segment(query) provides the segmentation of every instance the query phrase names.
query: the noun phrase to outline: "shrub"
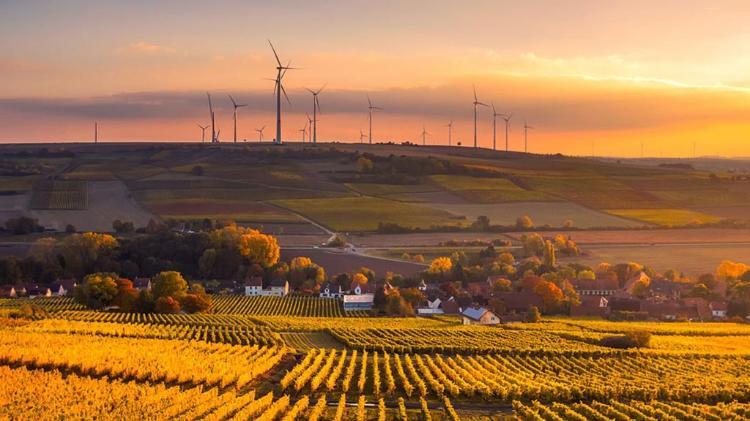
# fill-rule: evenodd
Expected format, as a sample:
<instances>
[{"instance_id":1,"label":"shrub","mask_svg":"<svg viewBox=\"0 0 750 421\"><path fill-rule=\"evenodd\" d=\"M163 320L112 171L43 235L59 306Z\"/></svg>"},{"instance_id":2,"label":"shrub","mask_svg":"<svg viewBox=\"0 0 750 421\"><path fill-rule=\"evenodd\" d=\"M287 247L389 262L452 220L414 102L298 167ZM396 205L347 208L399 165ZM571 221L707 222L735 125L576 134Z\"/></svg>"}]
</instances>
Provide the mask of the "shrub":
<instances>
[{"instance_id":1,"label":"shrub","mask_svg":"<svg viewBox=\"0 0 750 421\"><path fill-rule=\"evenodd\" d=\"M646 331L633 331L625 333L624 335L607 336L600 339L600 344L606 347L622 349L637 348L645 348L649 346L651 337L651 333Z\"/></svg>"},{"instance_id":2,"label":"shrub","mask_svg":"<svg viewBox=\"0 0 750 421\"><path fill-rule=\"evenodd\" d=\"M541 315L539 309L535 306L531 306L533 307L530 307L527 313L525 322L530 323L536 323L540 321L541 319Z\"/></svg>"}]
</instances>

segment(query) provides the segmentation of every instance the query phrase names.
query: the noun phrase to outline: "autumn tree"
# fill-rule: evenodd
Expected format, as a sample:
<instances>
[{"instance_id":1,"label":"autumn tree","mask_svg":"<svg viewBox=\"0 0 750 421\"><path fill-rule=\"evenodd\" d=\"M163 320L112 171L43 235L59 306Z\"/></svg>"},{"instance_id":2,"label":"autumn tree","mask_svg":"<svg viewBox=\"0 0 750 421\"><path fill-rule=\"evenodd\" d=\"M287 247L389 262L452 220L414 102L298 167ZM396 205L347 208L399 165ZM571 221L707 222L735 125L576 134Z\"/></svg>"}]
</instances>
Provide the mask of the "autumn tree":
<instances>
[{"instance_id":1,"label":"autumn tree","mask_svg":"<svg viewBox=\"0 0 750 421\"><path fill-rule=\"evenodd\" d=\"M180 304L178 300L171 296L161 296L156 300L155 307L155 312L159 313L168 314L175 314L180 312L181 310Z\"/></svg>"},{"instance_id":2,"label":"autumn tree","mask_svg":"<svg viewBox=\"0 0 750 421\"><path fill-rule=\"evenodd\" d=\"M287 278L290 283L290 286L294 289L302 288L312 290L317 288L325 279L325 272L323 268L313 262L310 258L301 256L293 258L289 264L289 270L287 274Z\"/></svg>"},{"instance_id":3,"label":"autumn tree","mask_svg":"<svg viewBox=\"0 0 750 421\"><path fill-rule=\"evenodd\" d=\"M133 310L135 302L138 297L138 290L133 285L131 280L123 278L116 279L117 293L112 302L112 305L116 306L123 312L130 312Z\"/></svg>"},{"instance_id":4,"label":"autumn tree","mask_svg":"<svg viewBox=\"0 0 750 421\"><path fill-rule=\"evenodd\" d=\"M452 260L448 257L438 257L433 259L427 271L429 274L442 276L451 271L453 264Z\"/></svg>"},{"instance_id":5,"label":"autumn tree","mask_svg":"<svg viewBox=\"0 0 750 421\"><path fill-rule=\"evenodd\" d=\"M195 283L190 285L190 287L187 293L179 299L180 305L183 310L188 313L200 313L209 311L212 306L212 299L205 291L202 285Z\"/></svg>"},{"instance_id":6,"label":"autumn tree","mask_svg":"<svg viewBox=\"0 0 750 421\"><path fill-rule=\"evenodd\" d=\"M69 236L63 240L60 249L64 268L72 275L81 276L87 273L92 273L100 271L104 269L104 265L111 257L118 244L117 240L112 235L88 232L81 234L74 234Z\"/></svg>"},{"instance_id":7,"label":"autumn tree","mask_svg":"<svg viewBox=\"0 0 750 421\"><path fill-rule=\"evenodd\" d=\"M157 299L164 297L171 297L178 299L184 296L188 290L188 284L179 272L173 271L166 271L158 274L152 279L152 293L155 299Z\"/></svg>"},{"instance_id":8,"label":"autumn tree","mask_svg":"<svg viewBox=\"0 0 750 421\"><path fill-rule=\"evenodd\" d=\"M417 288L400 288L399 292L402 298L413 308L417 307L426 300L426 296L422 291Z\"/></svg>"},{"instance_id":9,"label":"autumn tree","mask_svg":"<svg viewBox=\"0 0 750 421\"><path fill-rule=\"evenodd\" d=\"M534 288L534 292L542 298L545 312L550 312L557 308L557 307L561 302L564 296L563 292L558 286L551 282L543 280L540 280Z\"/></svg>"},{"instance_id":10,"label":"autumn tree","mask_svg":"<svg viewBox=\"0 0 750 421\"><path fill-rule=\"evenodd\" d=\"M220 229L212 231L210 237L215 248L220 248L235 251L244 258L251 264L257 263L265 268L271 267L279 261L280 255L280 250L276 238L253 229L231 224Z\"/></svg>"},{"instance_id":11,"label":"autumn tree","mask_svg":"<svg viewBox=\"0 0 750 421\"><path fill-rule=\"evenodd\" d=\"M518 217L516 221L516 227L520 229L530 229L534 227L534 224L532 218L527 215L523 215L519 217Z\"/></svg>"},{"instance_id":12,"label":"autumn tree","mask_svg":"<svg viewBox=\"0 0 750 421\"><path fill-rule=\"evenodd\" d=\"M512 284L510 280L504 278L500 278L493 281L491 285L493 291L497 293L510 292L512 291Z\"/></svg>"},{"instance_id":13,"label":"autumn tree","mask_svg":"<svg viewBox=\"0 0 750 421\"><path fill-rule=\"evenodd\" d=\"M371 172L372 171L374 166L372 161L365 157L363 156L358 158L357 163L357 168L358 172L363 173Z\"/></svg>"},{"instance_id":14,"label":"autumn tree","mask_svg":"<svg viewBox=\"0 0 750 421\"><path fill-rule=\"evenodd\" d=\"M521 241L525 256L527 257L534 256L541 257L544 255L545 247L545 241L539 234L535 233L530 234L521 236Z\"/></svg>"},{"instance_id":15,"label":"autumn tree","mask_svg":"<svg viewBox=\"0 0 750 421\"><path fill-rule=\"evenodd\" d=\"M555 249L553 244L549 241L545 241L544 246L543 261L544 265L548 268L553 268L557 265Z\"/></svg>"},{"instance_id":16,"label":"autumn tree","mask_svg":"<svg viewBox=\"0 0 750 421\"><path fill-rule=\"evenodd\" d=\"M77 302L89 308L96 309L100 309L111 305L118 293L118 288L117 281L119 277L113 273L94 273L86 276L81 284L74 289L74 297Z\"/></svg>"},{"instance_id":17,"label":"autumn tree","mask_svg":"<svg viewBox=\"0 0 750 421\"><path fill-rule=\"evenodd\" d=\"M722 279L738 279L743 276L746 272L750 271L750 266L743 263L738 263L726 260L721 262L716 271L717 278Z\"/></svg>"}]
</instances>

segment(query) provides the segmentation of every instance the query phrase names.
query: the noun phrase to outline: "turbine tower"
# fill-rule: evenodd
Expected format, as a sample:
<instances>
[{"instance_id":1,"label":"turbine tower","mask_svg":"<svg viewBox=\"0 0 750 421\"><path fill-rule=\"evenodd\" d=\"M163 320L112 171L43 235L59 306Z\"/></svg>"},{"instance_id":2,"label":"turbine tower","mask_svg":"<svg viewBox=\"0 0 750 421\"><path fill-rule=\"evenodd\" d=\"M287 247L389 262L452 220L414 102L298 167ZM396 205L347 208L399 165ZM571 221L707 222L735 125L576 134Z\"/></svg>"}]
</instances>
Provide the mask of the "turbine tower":
<instances>
[{"instance_id":1,"label":"turbine tower","mask_svg":"<svg viewBox=\"0 0 750 421\"><path fill-rule=\"evenodd\" d=\"M476 89L474 86L474 100L473 104L474 108L474 148L478 148L477 137L477 106L479 105L487 107L487 104L485 104L479 101L477 96Z\"/></svg>"},{"instance_id":2,"label":"turbine tower","mask_svg":"<svg viewBox=\"0 0 750 421\"><path fill-rule=\"evenodd\" d=\"M305 126L301 129L297 130L302 133L302 143L304 143L306 139L307 129L307 123L305 123Z\"/></svg>"},{"instance_id":3,"label":"turbine tower","mask_svg":"<svg viewBox=\"0 0 750 421\"><path fill-rule=\"evenodd\" d=\"M427 137L430 133L426 131L426 129L424 125L423 126L423 130L421 134L422 140L422 145L425 146L426 144L426 135Z\"/></svg>"},{"instance_id":4,"label":"turbine tower","mask_svg":"<svg viewBox=\"0 0 750 421\"><path fill-rule=\"evenodd\" d=\"M215 114L212 107L212 102L211 98L210 93L207 92L207 94L209 109L211 125L211 143L217 143L218 141L218 133L216 132L215 125Z\"/></svg>"},{"instance_id":5,"label":"turbine tower","mask_svg":"<svg viewBox=\"0 0 750 421\"><path fill-rule=\"evenodd\" d=\"M372 144L372 116L373 110L382 110L382 108L374 106L368 94L367 98L368 102L369 118L369 144Z\"/></svg>"},{"instance_id":6,"label":"turbine tower","mask_svg":"<svg viewBox=\"0 0 750 421\"><path fill-rule=\"evenodd\" d=\"M275 58L277 62L277 75L275 79L275 84L274 93L276 97L276 112L277 116L276 121L276 137L274 141L277 145L282 143L281 115L281 94L283 94L289 104L290 102L288 96L283 86L282 81L287 71L294 68L290 67L291 63L290 60L286 66L282 65L281 61L273 45L270 40L268 40L269 44L272 49Z\"/></svg>"},{"instance_id":7,"label":"turbine tower","mask_svg":"<svg viewBox=\"0 0 750 421\"><path fill-rule=\"evenodd\" d=\"M263 132L265 128L265 126L264 126L259 129L255 129L256 133L257 131L259 135L259 142L262 142L263 140Z\"/></svg>"},{"instance_id":8,"label":"turbine tower","mask_svg":"<svg viewBox=\"0 0 750 421\"><path fill-rule=\"evenodd\" d=\"M497 150L496 145L496 120L498 116L503 117L503 114L501 114L497 113L494 104L494 102L491 102L492 111L493 115L493 150Z\"/></svg>"},{"instance_id":9,"label":"turbine tower","mask_svg":"<svg viewBox=\"0 0 750 421\"><path fill-rule=\"evenodd\" d=\"M453 122L452 120L445 126L448 127L448 146L451 146L452 144L452 132Z\"/></svg>"},{"instance_id":10,"label":"turbine tower","mask_svg":"<svg viewBox=\"0 0 750 421\"><path fill-rule=\"evenodd\" d=\"M205 141L205 130L210 127L209 125L203 126L202 126L199 124L196 125L202 130L201 141L201 143L204 143Z\"/></svg>"},{"instance_id":11,"label":"turbine tower","mask_svg":"<svg viewBox=\"0 0 750 421\"><path fill-rule=\"evenodd\" d=\"M318 98L318 94L319 94L323 91L327 84L324 84L321 88L316 91L314 91L308 88L307 89L313 96L313 116L311 128L312 141L315 145L317 142L317 113L320 112L320 107Z\"/></svg>"},{"instance_id":12,"label":"turbine tower","mask_svg":"<svg viewBox=\"0 0 750 421\"><path fill-rule=\"evenodd\" d=\"M249 104L237 104L236 102L231 95L228 95L233 105L233 109L234 137L234 143L237 143L237 109L243 107L247 106Z\"/></svg>"},{"instance_id":13,"label":"turbine tower","mask_svg":"<svg viewBox=\"0 0 750 421\"><path fill-rule=\"evenodd\" d=\"M529 126L528 125L524 119L524 133L525 147L524 149L525 153L528 153L528 131L529 129L533 129L533 127Z\"/></svg>"},{"instance_id":14,"label":"turbine tower","mask_svg":"<svg viewBox=\"0 0 750 421\"><path fill-rule=\"evenodd\" d=\"M360 130L360 143L363 143L363 141L366 137L366 135L362 132L364 131Z\"/></svg>"},{"instance_id":15,"label":"turbine tower","mask_svg":"<svg viewBox=\"0 0 750 421\"><path fill-rule=\"evenodd\" d=\"M98 122L95 121L94 126L94 142L95 144L98 143Z\"/></svg>"},{"instance_id":16,"label":"turbine tower","mask_svg":"<svg viewBox=\"0 0 750 421\"><path fill-rule=\"evenodd\" d=\"M501 115L501 117L505 122L505 148L506 152L509 152L509 131L510 121L513 115L512 111L509 115Z\"/></svg>"},{"instance_id":17,"label":"turbine tower","mask_svg":"<svg viewBox=\"0 0 750 421\"><path fill-rule=\"evenodd\" d=\"M308 141L311 142L313 141L313 127L316 123L315 118L310 118L309 114L307 115L306 115L308 123L309 130L308 135Z\"/></svg>"}]
</instances>

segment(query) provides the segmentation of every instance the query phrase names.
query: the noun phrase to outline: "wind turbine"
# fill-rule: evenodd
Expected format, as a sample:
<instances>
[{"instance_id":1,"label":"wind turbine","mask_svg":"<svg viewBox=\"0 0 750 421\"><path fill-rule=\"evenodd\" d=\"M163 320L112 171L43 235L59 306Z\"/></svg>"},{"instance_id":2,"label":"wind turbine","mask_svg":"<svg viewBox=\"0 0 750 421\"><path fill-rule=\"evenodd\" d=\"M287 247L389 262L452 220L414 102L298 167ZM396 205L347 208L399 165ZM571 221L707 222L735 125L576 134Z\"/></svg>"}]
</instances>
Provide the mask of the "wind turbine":
<instances>
[{"instance_id":1,"label":"wind turbine","mask_svg":"<svg viewBox=\"0 0 750 421\"><path fill-rule=\"evenodd\" d=\"M228 95L232 103L234 108L233 112L234 134L234 143L237 143L237 110L238 108L247 106L249 104L237 104L236 102L231 95Z\"/></svg>"},{"instance_id":2,"label":"wind turbine","mask_svg":"<svg viewBox=\"0 0 750 421\"><path fill-rule=\"evenodd\" d=\"M212 102L211 97L209 92L207 92L207 95L210 115L211 125L211 143L214 143L218 142L218 135L215 129L215 114L212 107Z\"/></svg>"},{"instance_id":3,"label":"wind turbine","mask_svg":"<svg viewBox=\"0 0 750 421\"><path fill-rule=\"evenodd\" d=\"M445 126L448 127L448 145L451 146L452 142L452 132L453 122L452 120Z\"/></svg>"},{"instance_id":4,"label":"wind turbine","mask_svg":"<svg viewBox=\"0 0 750 421\"><path fill-rule=\"evenodd\" d=\"M307 116L308 124L309 124L308 141L312 142L313 138L313 127L316 123L315 118L310 118L309 114L305 115Z\"/></svg>"},{"instance_id":5,"label":"wind turbine","mask_svg":"<svg viewBox=\"0 0 750 421\"><path fill-rule=\"evenodd\" d=\"M424 125L423 126L423 130L421 134L422 138L422 142L423 146L426 145L426 135L427 137L430 133L426 131L426 129Z\"/></svg>"},{"instance_id":6,"label":"wind turbine","mask_svg":"<svg viewBox=\"0 0 750 421\"><path fill-rule=\"evenodd\" d=\"M510 121L513 115L512 111L509 115L501 115L501 117L505 122L505 146L506 152L509 152L509 131Z\"/></svg>"},{"instance_id":7,"label":"wind turbine","mask_svg":"<svg viewBox=\"0 0 750 421\"><path fill-rule=\"evenodd\" d=\"M307 89L313 96L313 117L312 122L311 129L312 141L315 145L317 141L317 114L320 110L320 107L318 98L318 94L323 91L327 84L324 84L321 88L316 91L314 91L308 88Z\"/></svg>"},{"instance_id":8,"label":"wind turbine","mask_svg":"<svg viewBox=\"0 0 750 421\"><path fill-rule=\"evenodd\" d=\"M364 131L360 130L360 143L363 143L364 138L366 138L366 135L362 132Z\"/></svg>"},{"instance_id":9,"label":"wind turbine","mask_svg":"<svg viewBox=\"0 0 750 421\"><path fill-rule=\"evenodd\" d=\"M369 118L369 143L372 144L372 116L373 110L382 110L382 108L374 106L373 105L369 95L367 97L368 102Z\"/></svg>"},{"instance_id":10,"label":"wind turbine","mask_svg":"<svg viewBox=\"0 0 750 421\"><path fill-rule=\"evenodd\" d=\"M491 102L492 111L493 115L493 150L497 150L496 145L496 119L498 116L502 117L505 115L497 113L494 104L494 102Z\"/></svg>"},{"instance_id":11,"label":"wind turbine","mask_svg":"<svg viewBox=\"0 0 750 421\"><path fill-rule=\"evenodd\" d=\"M264 126L259 129L255 129L256 133L257 131L259 135L259 142L262 142L263 140L263 132L265 128L265 126Z\"/></svg>"},{"instance_id":12,"label":"wind turbine","mask_svg":"<svg viewBox=\"0 0 750 421\"><path fill-rule=\"evenodd\" d=\"M479 101L477 96L476 89L474 86L474 100L473 104L474 108L474 148L478 148L477 139L477 106L479 105L487 107L487 104L485 104Z\"/></svg>"},{"instance_id":13,"label":"wind turbine","mask_svg":"<svg viewBox=\"0 0 750 421\"><path fill-rule=\"evenodd\" d=\"M524 131L525 149L525 153L528 153L528 130L530 129L534 129L533 127L529 126L528 125L524 119Z\"/></svg>"},{"instance_id":14,"label":"wind turbine","mask_svg":"<svg viewBox=\"0 0 750 421\"><path fill-rule=\"evenodd\" d=\"M302 133L302 142L304 143L306 138L307 130L307 123L305 123L305 126L301 129L297 130Z\"/></svg>"},{"instance_id":15,"label":"wind turbine","mask_svg":"<svg viewBox=\"0 0 750 421\"><path fill-rule=\"evenodd\" d=\"M201 143L204 143L205 139L205 131L209 126L210 125L202 126L199 124L196 125L202 130Z\"/></svg>"},{"instance_id":16,"label":"wind turbine","mask_svg":"<svg viewBox=\"0 0 750 421\"><path fill-rule=\"evenodd\" d=\"M98 143L98 122L95 121L94 126L94 142L95 144Z\"/></svg>"},{"instance_id":17,"label":"wind turbine","mask_svg":"<svg viewBox=\"0 0 750 421\"><path fill-rule=\"evenodd\" d=\"M275 143L280 144L282 143L281 136L282 136L281 123L281 94L283 93L288 103L291 103L283 86L282 81L287 71L294 68L290 67L291 63L290 60L286 66L282 65L281 61L273 45L269 39L268 41L271 47L275 58L277 62L277 75L275 82L274 94L276 95L276 112L277 116L276 127L276 134Z\"/></svg>"}]
</instances>

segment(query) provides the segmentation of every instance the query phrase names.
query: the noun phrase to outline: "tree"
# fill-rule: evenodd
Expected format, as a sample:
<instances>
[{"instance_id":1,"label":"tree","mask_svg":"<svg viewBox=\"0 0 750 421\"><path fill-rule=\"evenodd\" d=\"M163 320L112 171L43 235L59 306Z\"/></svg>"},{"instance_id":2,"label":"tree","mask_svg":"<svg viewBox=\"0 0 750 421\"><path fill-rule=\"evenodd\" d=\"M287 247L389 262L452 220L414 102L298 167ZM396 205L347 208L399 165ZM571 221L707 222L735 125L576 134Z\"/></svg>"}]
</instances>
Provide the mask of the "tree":
<instances>
[{"instance_id":1,"label":"tree","mask_svg":"<svg viewBox=\"0 0 750 421\"><path fill-rule=\"evenodd\" d=\"M368 277L361 273L357 273L352 276L352 283L357 283L361 285L367 285L369 281Z\"/></svg>"},{"instance_id":2,"label":"tree","mask_svg":"<svg viewBox=\"0 0 750 421\"><path fill-rule=\"evenodd\" d=\"M591 281L595 281L596 279L596 275L593 271L589 270L583 270L577 273L577 279L582 280Z\"/></svg>"},{"instance_id":3,"label":"tree","mask_svg":"<svg viewBox=\"0 0 750 421\"><path fill-rule=\"evenodd\" d=\"M417 288L400 288L399 292L401 296L412 308L417 307L425 301L426 297L424 293Z\"/></svg>"},{"instance_id":4,"label":"tree","mask_svg":"<svg viewBox=\"0 0 750 421\"><path fill-rule=\"evenodd\" d=\"M534 224L532 219L527 215L523 215L519 217L518 217L516 221L516 227L520 229L530 229L534 227Z\"/></svg>"},{"instance_id":5,"label":"tree","mask_svg":"<svg viewBox=\"0 0 750 421\"><path fill-rule=\"evenodd\" d=\"M357 161L357 168L358 172L363 173L371 172L373 169L373 162L369 159L365 157L359 157Z\"/></svg>"},{"instance_id":6,"label":"tree","mask_svg":"<svg viewBox=\"0 0 750 421\"><path fill-rule=\"evenodd\" d=\"M158 299L164 297L171 297L178 299L184 296L188 290L188 284L179 272L173 271L164 271L155 276L152 281L152 293L158 304Z\"/></svg>"},{"instance_id":7,"label":"tree","mask_svg":"<svg viewBox=\"0 0 750 421\"><path fill-rule=\"evenodd\" d=\"M146 290L141 290L138 294L133 306L133 311L140 313L150 313L154 312L155 308L155 303L153 299L153 296L150 291Z\"/></svg>"},{"instance_id":8,"label":"tree","mask_svg":"<svg viewBox=\"0 0 750 421\"><path fill-rule=\"evenodd\" d=\"M289 269L287 277L292 287L296 289L302 287L309 289L316 289L325 279L325 272L322 267L312 262L311 258L299 256L292 259L289 265Z\"/></svg>"},{"instance_id":9,"label":"tree","mask_svg":"<svg viewBox=\"0 0 750 421\"><path fill-rule=\"evenodd\" d=\"M438 257L433 259L427 271L429 274L442 276L451 271L453 266L453 263L450 258L446 257Z\"/></svg>"},{"instance_id":10,"label":"tree","mask_svg":"<svg viewBox=\"0 0 750 421\"><path fill-rule=\"evenodd\" d=\"M544 305L545 312L553 311L561 302L564 296L563 292L558 286L551 282L543 280L540 280L534 288L534 292L542 298Z\"/></svg>"},{"instance_id":11,"label":"tree","mask_svg":"<svg viewBox=\"0 0 750 421\"><path fill-rule=\"evenodd\" d=\"M117 241L112 235L88 232L83 234L73 234L64 239L60 248L64 263L64 268L73 275L80 276L86 273L94 273L100 271L105 268L111 259L115 249L118 245Z\"/></svg>"},{"instance_id":12,"label":"tree","mask_svg":"<svg viewBox=\"0 0 750 421\"><path fill-rule=\"evenodd\" d=\"M556 265L556 257L554 245L550 241L546 240L544 248L544 265L548 268L554 268Z\"/></svg>"},{"instance_id":13,"label":"tree","mask_svg":"<svg viewBox=\"0 0 750 421\"><path fill-rule=\"evenodd\" d=\"M38 224L38 220L33 218L22 216L23 217L13 218L7 219L5 223L6 230L10 232L15 235L32 234L30 233L40 232L44 231L44 227Z\"/></svg>"},{"instance_id":14,"label":"tree","mask_svg":"<svg viewBox=\"0 0 750 421\"><path fill-rule=\"evenodd\" d=\"M726 260L721 262L716 271L717 277L721 279L738 279L750 270L750 266L743 263L737 263L732 261Z\"/></svg>"},{"instance_id":15,"label":"tree","mask_svg":"<svg viewBox=\"0 0 750 421\"><path fill-rule=\"evenodd\" d=\"M133 223L128 221L124 222L118 219L117 219L113 221L112 226L116 233L130 233L134 231L134 227Z\"/></svg>"},{"instance_id":16,"label":"tree","mask_svg":"<svg viewBox=\"0 0 750 421\"><path fill-rule=\"evenodd\" d=\"M644 277L634 283L632 289L632 295L638 298L642 299L648 297L650 293L650 278Z\"/></svg>"},{"instance_id":17,"label":"tree","mask_svg":"<svg viewBox=\"0 0 750 421\"><path fill-rule=\"evenodd\" d=\"M540 257L544 255L545 249L545 241L539 234L535 233L530 234L521 236L521 241L525 256L527 257L536 256Z\"/></svg>"},{"instance_id":18,"label":"tree","mask_svg":"<svg viewBox=\"0 0 750 421\"><path fill-rule=\"evenodd\" d=\"M498 293L507 292L512 292L512 284L510 280L504 278L500 278L493 281L491 286L494 292Z\"/></svg>"},{"instance_id":19,"label":"tree","mask_svg":"<svg viewBox=\"0 0 750 421\"><path fill-rule=\"evenodd\" d=\"M159 313L170 314L176 314L180 312L180 304L178 300L170 296L160 296L156 301L155 308L155 312Z\"/></svg>"},{"instance_id":20,"label":"tree","mask_svg":"<svg viewBox=\"0 0 750 421\"><path fill-rule=\"evenodd\" d=\"M486 231L489 229L490 225L490 220L487 216L481 215L477 217L477 219L472 223L471 227L473 230L480 231Z\"/></svg>"},{"instance_id":21,"label":"tree","mask_svg":"<svg viewBox=\"0 0 750 421\"><path fill-rule=\"evenodd\" d=\"M212 306L212 300L206 293L202 285L195 283L190 285L189 292L180 299L181 308L188 313L200 313L209 311Z\"/></svg>"},{"instance_id":22,"label":"tree","mask_svg":"<svg viewBox=\"0 0 750 421\"><path fill-rule=\"evenodd\" d=\"M75 300L79 303L91 309L100 309L111 305L118 292L117 281L119 277L115 274L111 273L95 273L86 276L81 285L77 286L74 291Z\"/></svg>"},{"instance_id":23,"label":"tree","mask_svg":"<svg viewBox=\"0 0 750 421\"><path fill-rule=\"evenodd\" d=\"M129 312L133 311L135 303L138 297L139 291L134 288L131 280L122 278L116 280L117 289L117 293L111 304L118 307L123 312Z\"/></svg>"},{"instance_id":24,"label":"tree","mask_svg":"<svg viewBox=\"0 0 750 421\"><path fill-rule=\"evenodd\" d=\"M404 317L409 317L414 315L414 310L410 303L403 298L398 291L392 291L385 299L385 312L390 315L398 315Z\"/></svg>"},{"instance_id":25,"label":"tree","mask_svg":"<svg viewBox=\"0 0 750 421\"><path fill-rule=\"evenodd\" d=\"M541 319L541 315L539 309L535 306L531 306L528 310L525 321L528 323L536 323L540 321Z\"/></svg>"}]
</instances>

